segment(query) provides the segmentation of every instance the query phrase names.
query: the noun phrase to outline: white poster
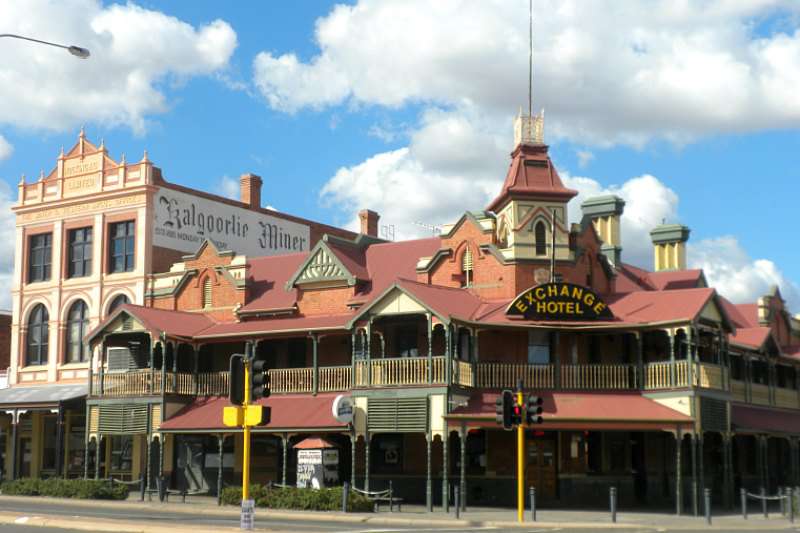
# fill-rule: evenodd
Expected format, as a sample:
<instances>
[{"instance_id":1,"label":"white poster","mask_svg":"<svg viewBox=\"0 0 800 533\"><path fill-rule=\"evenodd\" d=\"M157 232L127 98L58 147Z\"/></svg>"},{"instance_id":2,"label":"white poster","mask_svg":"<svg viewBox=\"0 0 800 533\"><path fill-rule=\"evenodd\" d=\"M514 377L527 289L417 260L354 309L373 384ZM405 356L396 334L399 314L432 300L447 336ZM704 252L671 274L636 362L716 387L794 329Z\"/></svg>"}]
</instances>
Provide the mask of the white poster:
<instances>
[{"instance_id":1,"label":"white poster","mask_svg":"<svg viewBox=\"0 0 800 533\"><path fill-rule=\"evenodd\" d=\"M205 239L210 239L220 251L231 251L251 257L264 256L306 251L310 250L310 230L308 226L250 210L230 205L166 188L159 188L154 197L155 210L153 244L187 253L195 252Z\"/></svg>"}]
</instances>

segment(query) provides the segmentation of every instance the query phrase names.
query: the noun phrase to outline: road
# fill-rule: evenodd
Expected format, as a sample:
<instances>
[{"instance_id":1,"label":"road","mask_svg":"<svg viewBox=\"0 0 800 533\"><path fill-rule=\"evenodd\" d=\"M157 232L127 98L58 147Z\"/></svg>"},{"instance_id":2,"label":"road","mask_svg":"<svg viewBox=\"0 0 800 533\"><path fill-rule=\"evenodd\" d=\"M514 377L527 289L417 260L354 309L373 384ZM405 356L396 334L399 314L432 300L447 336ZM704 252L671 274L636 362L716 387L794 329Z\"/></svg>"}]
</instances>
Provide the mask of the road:
<instances>
[{"instance_id":1,"label":"road","mask_svg":"<svg viewBox=\"0 0 800 533\"><path fill-rule=\"evenodd\" d=\"M206 527L238 527L238 518L233 516L218 516L150 509L146 511L133 509L129 510L105 507L101 504L95 507L90 507L32 500L0 500L0 512L11 512L21 517L16 525L0 524L0 533L78 533L78 530L24 525L25 517L38 517L53 518L76 517L90 519L98 518L141 523L177 528ZM460 527L446 527L379 525L352 523L277 519L256 515L256 530L283 531L297 533L305 532L377 533L404 533L410 531L425 533L443 533L469 531L532 533L560 532L567 533L598 533L597 528L556 528L536 527L534 523L528 528ZM621 531L646 533L677 531L684 533L694 533L688 529L647 528L635 529L630 527ZM753 523L753 529L737 529L736 532L753 533L765 531ZM713 529L697 525L696 533L707 533ZM787 525L783 531L800 532L800 528Z\"/></svg>"}]
</instances>

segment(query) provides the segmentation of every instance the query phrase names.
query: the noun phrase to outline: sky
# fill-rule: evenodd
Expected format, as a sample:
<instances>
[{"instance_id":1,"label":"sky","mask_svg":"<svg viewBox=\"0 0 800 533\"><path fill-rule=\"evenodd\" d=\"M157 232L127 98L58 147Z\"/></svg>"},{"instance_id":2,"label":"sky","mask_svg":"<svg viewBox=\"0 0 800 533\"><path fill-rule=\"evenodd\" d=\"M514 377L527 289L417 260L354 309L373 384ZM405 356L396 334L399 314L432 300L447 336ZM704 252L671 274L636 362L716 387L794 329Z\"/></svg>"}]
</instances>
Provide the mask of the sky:
<instances>
[{"instance_id":1,"label":"sky","mask_svg":"<svg viewBox=\"0 0 800 533\"><path fill-rule=\"evenodd\" d=\"M15 189L23 173L30 182L53 168L61 146L72 147L82 125L91 141L103 139L112 157L138 161L145 150L169 181L233 197L238 196L238 176L250 171L264 178L263 205L310 219L357 229L357 211L366 207L381 213L381 229L399 239L429 235L429 226L453 222L466 210L482 210L500 190L513 148L513 117L528 106L528 0L357 0L347 3L152 1L114 3L89 0L0 0L0 31L90 48L91 58L82 61L59 49L11 39L0 40L0 306L8 306L13 254ZM796 235L800 174L800 3L796 0L533 0L533 97L535 110L545 110L545 139L564 183L581 193L569 206L572 221L580 219L580 202L592 195L614 193L626 199L622 228L623 260L652 269L650 229L663 222L689 225L688 266L703 268L710 283L734 302L754 301L777 284L793 312L800 313L800 254Z\"/></svg>"}]
</instances>

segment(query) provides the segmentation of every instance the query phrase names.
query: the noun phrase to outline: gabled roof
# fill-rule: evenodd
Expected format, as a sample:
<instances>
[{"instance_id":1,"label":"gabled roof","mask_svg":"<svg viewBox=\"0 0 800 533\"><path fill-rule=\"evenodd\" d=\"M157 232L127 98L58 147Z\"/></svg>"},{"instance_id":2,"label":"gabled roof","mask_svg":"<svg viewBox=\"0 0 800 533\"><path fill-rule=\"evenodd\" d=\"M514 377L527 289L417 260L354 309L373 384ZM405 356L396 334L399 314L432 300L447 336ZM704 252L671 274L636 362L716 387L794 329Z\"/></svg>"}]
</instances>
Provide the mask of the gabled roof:
<instances>
[{"instance_id":1,"label":"gabled roof","mask_svg":"<svg viewBox=\"0 0 800 533\"><path fill-rule=\"evenodd\" d=\"M479 298L467 290L426 284L400 278L382 293L370 301L368 305L363 306L351 319L348 324L348 328L386 298L391 297L392 291L401 291L410 297L421 306L427 309L445 323L449 323L454 318L459 318L463 320L469 320L480 307L482 302Z\"/></svg>"},{"instance_id":2,"label":"gabled roof","mask_svg":"<svg viewBox=\"0 0 800 533\"><path fill-rule=\"evenodd\" d=\"M565 187L548 155L548 149L547 145L520 143L511 154L512 160L500 194L488 205L487 210L497 212L511 197L520 196L563 200L565 202L577 195L577 191Z\"/></svg>"},{"instance_id":3,"label":"gabled roof","mask_svg":"<svg viewBox=\"0 0 800 533\"><path fill-rule=\"evenodd\" d=\"M104 320L91 332L85 337L90 343L103 332L109 324L113 323L120 315L127 315L139 321L146 330L153 336L158 336L165 333L173 337L191 338L218 322L205 313L192 313L180 311L151 308L132 304L123 304Z\"/></svg>"},{"instance_id":4,"label":"gabled roof","mask_svg":"<svg viewBox=\"0 0 800 533\"><path fill-rule=\"evenodd\" d=\"M286 283L287 291L299 284L335 281L343 281L352 287L359 280L364 280L368 278L368 274L364 264L365 260L363 252L353 243L341 239L331 238L325 236L314 247Z\"/></svg>"},{"instance_id":5,"label":"gabled roof","mask_svg":"<svg viewBox=\"0 0 800 533\"><path fill-rule=\"evenodd\" d=\"M698 317L708 303L715 298L715 290L708 288L694 288L659 291L644 291L628 293L609 303L611 309L615 316L629 322L640 323L647 323L691 321ZM723 318L727 321L723 313Z\"/></svg>"}]
</instances>

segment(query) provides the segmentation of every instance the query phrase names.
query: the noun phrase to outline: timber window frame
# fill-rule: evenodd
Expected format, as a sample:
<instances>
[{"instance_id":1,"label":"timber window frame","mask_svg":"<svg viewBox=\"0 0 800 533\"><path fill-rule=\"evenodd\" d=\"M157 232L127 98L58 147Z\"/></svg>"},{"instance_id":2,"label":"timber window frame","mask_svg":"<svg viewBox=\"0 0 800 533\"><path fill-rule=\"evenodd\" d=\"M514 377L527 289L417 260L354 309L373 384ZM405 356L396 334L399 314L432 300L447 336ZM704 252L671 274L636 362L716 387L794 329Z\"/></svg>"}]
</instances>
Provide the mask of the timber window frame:
<instances>
[{"instance_id":1,"label":"timber window frame","mask_svg":"<svg viewBox=\"0 0 800 533\"><path fill-rule=\"evenodd\" d=\"M70 307L67 317L65 336L65 363L80 363L85 362L88 358L88 346L84 339L85 335L89 332L89 314L88 307L83 300L76 300Z\"/></svg>"},{"instance_id":2,"label":"timber window frame","mask_svg":"<svg viewBox=\"0 0 800 533\"><path fill-rule=\"evenodd\" d=\"M135 268L135 235L136 225L134 220L110 223L108 229L109 244L108 251L108 273L132 272Z\"/></svg>"},{"instance_id":3,"label":"timber window frame","mask_svg":"<svg viewBox=\"0 0 800 533\"><path fill-rule=\"evenodd\" d=\"M26 337L26 345L25 362L26 366L43 365L47 364L48 360L49 338L49 313L46 307L42 304L37 304L29 316Z\"/></svg>"},{"instance_id":4,"label":"timber window frame","mask_svg":"<svg viewBox=\"0 0 800 533\"><path fill-rule=\"evenodd\" d=\"M79 228L68 230L68 253L67 276L69 278L85 277L92 275L92 266L93 228L90 226Z\"/></svg>"},{"instance_id":5,"label":"timber window frame","mask_svg":"<svg viewBox=\"0 0 800 533\"><path fill-rule=\"evenodd\" d=\"M31 235L28 240L28 283L48 281L51 279L52 267L52 232Z\"/></svg>"}]
</instances>

